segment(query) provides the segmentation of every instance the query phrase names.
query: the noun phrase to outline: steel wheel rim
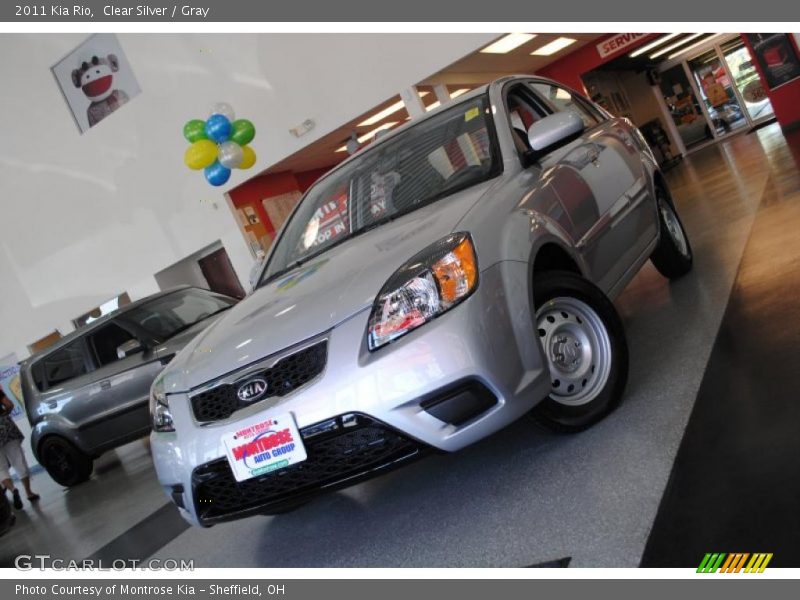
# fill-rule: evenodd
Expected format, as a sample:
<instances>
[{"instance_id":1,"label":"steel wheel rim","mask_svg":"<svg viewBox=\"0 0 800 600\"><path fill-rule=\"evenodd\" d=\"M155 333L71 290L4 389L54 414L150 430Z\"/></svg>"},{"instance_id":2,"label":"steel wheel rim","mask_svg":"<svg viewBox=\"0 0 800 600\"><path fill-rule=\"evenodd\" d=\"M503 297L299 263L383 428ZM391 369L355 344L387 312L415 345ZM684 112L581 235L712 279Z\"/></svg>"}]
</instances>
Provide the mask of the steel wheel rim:
<instances>
[{"instance_id":1,"label":"steel wheel rim","mask_svg":"<svg viewBox=\"0 0 800 600\"><path fill-rule=\"evenodd\" d=\"M677 249L683 257L688 257L689 253L688 244L683 228L674 211L666 202L662 201L659 204L660 211L666 228Z\"/></svg>"},{"instance_id":2,"label":"steel wheel rim","mask_svg":"<svg viewBox=\"0 0 800 600\"><path fill-rule=\"evenodd\" d=\"M551 399L566 406L582 406L594 400L604 388L609 378L612 359L611 341L606 326L596 311L583 301L570 297L558 297L549 301L537 310L536 316L538 333L551 376Z\"/></svg>"}]
</instances>

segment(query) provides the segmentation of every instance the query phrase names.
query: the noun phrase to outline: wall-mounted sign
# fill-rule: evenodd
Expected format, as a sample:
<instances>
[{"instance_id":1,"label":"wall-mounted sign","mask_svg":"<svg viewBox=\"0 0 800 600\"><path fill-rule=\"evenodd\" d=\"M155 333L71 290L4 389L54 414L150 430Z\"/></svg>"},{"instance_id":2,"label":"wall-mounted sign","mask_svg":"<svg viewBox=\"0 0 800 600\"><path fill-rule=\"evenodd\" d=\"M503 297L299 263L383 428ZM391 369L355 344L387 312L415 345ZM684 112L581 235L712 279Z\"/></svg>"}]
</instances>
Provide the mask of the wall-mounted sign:
<instances>
[{"instance_id":1,"label":"wall-mounted sign","mask_svg":"<svg viewBox=\"0 0 800 600\"><path fill-rule=\"evenodd\" d=\"M744 34L747 38L769 88L773 89L790 81L800 77L800 59L791 38L786 33L756 33L752 34Z\"/></svg>"},{"instance_id":2,"label":"wall-mounted sign","mask_svg":"<svg viewBox=\"0 0 800 600\"><path fill-rule=\"evenodd\" d=\"M627 48L642 38L648 35L644 33L621 33L613 36L601 42L596 45L597 50L601 58L605 58L609 56L617 53Z\"/></svg>"},{"instance_id":3,"label":"wall-mounted sign","mask_svg":"<svg viewBox=\"0 0 800 600\"><path fill-rule=\"evenodd\" d=\"M114 34L96 34L91 36L51 68L81 133L92 127L125 104L132 98L139 94L141 90L117 38Z\"/></svg>"}]
</instances>

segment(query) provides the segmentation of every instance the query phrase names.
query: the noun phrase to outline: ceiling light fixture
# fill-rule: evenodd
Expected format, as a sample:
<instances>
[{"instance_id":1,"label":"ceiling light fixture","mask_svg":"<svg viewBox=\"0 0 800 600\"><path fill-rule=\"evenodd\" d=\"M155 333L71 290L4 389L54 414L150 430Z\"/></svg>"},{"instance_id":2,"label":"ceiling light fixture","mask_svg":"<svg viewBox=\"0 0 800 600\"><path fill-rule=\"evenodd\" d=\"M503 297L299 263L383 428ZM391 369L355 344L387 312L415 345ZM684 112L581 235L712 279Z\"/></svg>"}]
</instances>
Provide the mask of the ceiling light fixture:
<instances>
[{"instance_id":1,"label":"ceiling light fixture","mask_svg":"<svg viewBox=\"0 0 800 600\"><path fill-rule=\"evenodd\" d=\"M695 43L672 54L668 56L668 60L673 59L702 45L712 39L725 35L720 33L721 34L715 34L705 38Z\"/></svg>"},{"instance_id":2,"label":"ceiling light fixture","mask_svg":"<svg viewBox=\"0 0 800 600\"><path fill-rule=\"evenodd\" d=\"M400 110L405 106L403 101L401 100L396 102L384 109L373 115L357 125L359 127L372 125ZM429 91L421 91L418 95L422 98L428 95Z\"/></svg>"},{"instance_id":3,"label":"ceiling light fixture","mask_svg":"<svg viewBox=\"0 0 800 600\"><path fill-rule=\"evenodd\" d=\"M499 54L505 54L526 43L537 36L536 34L522 33L512 33L503 37L482 49L481 48L480 53Z\"/></svg>"},{"instance_id":4,"label":"ceiling light fixture","mask_svg":"<svg viewBox=\"0 0 800 600\"><path fill-rule=\"evenodd\" d=\"M471 90L468 88L461 88L450 93L450 100L454 99ZM430 111L435 109L439 107L441 103L438 99L426 107L426 111Z\"/></svg>"},{"instance_id":5,"label":"ceiling light fixture","mask_svg":"<svg viewBox=\"0 0 800 600\"><path fill-rule=\"evenodd\" d=\"M372 139L376 134L382 131L387 130L393 127L398 124L398 121L391 122L385 123L370 131L364 134L360 135L357 139L358 143L363 143L367 141ZM347 147L346 145L337 149L336 152L347 152Z\"/></svg>"},{"instance_id":6,"label":"ceiling light fixture","mask_svg":"<svg viewBox=\"0 0 800 600\"><path fill-rule=\"evenodd\" d=\"M706 35L705 33L697 33L689 36L680 40L675 43L665 47L650 55L649 56L650 60L672 51L697 38L701 36Z\"/></svg>"},{"instance_id":7,"label":"ceiling light fixture","mask_svg":"<svg viewBox=\"0 0 800 600\"><path fill-rule=\"evenodd\" d=\"M565 37L560 37L555 40L531 52L531 55L538 56L550 56L571 45L577 41L576 39Z\"/></svg>"},{"instance_id":8,"label":"ceiling light fixture","mask_svg":"<svg viewBox=\"0 0 800 600\"><path fill-rule=\"evenodd\" d=\"M639 48L632 52L628 55L630 58L634 58L651 50L657 47L678 36L683 35L682 31L677 33L673 33L659 38L650 43L643 46Z\"/></svg>"}]
</instances>

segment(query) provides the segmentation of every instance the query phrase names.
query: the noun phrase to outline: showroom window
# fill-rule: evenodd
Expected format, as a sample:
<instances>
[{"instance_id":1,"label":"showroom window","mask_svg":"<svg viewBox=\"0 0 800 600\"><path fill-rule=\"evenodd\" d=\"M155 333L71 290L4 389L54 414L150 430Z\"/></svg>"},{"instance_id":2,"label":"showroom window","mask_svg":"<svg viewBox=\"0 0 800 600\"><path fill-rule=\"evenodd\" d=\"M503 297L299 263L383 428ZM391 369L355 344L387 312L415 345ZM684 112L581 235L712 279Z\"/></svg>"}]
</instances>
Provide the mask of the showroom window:
<instances>
[{"instance_id":1,"label":"showroom window","mask_svg":"<svg viewBox=\"0 0 800 600\"><path fill-rule=\"evenodd\" d=\"M547 101L556 112L570 110L578 114L584 122L586 128L589 129L599 124L601 120L597 115L586 106L580 98L569 91L563 88L550 84L542 82L534 82L530 86Z\"/></svg>"},{"instance_id":2,"label":"showroom window","mask_svg":"<svg viewBox=\"0 0 800 600\"><path fill-rule=\"evenodd\" d=\"M119 360L117 352L117 348L129 340L134 339L133 335L115 323L111 323L100 328L88 338L89 345L92 350L97 366L104 366Z\"/></svg>"},{"instance_id":3,"label":"showroom window","mask_svg":"<svg viewBox=\"0 0 800 600\"><path fill-rule=\"evenodd\" d=\"M86 373L87 369L83 344L82 340L77 340L51 353L32 366L33 376L37 386L41 390L60 384Z\"/></svg>"}]
</instances>

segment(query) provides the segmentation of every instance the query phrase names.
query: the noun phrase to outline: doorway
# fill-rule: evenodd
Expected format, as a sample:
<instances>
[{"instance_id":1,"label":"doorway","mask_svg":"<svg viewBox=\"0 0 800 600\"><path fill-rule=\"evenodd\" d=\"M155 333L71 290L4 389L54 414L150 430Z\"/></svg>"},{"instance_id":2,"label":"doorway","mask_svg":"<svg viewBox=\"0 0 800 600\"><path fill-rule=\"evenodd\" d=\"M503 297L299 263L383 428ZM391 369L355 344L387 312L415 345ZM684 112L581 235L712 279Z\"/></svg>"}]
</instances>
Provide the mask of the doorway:
<instances>
[{"instance_id":1,"label":"doorway","mask_svg":"<svg viewBox=\"0 0 800 600\"><path fill-rule=\"evenodd\" d=\"M694 150L742 131L746 131L774 117L774 112L764 90L749 52L740 36L735 35L718 42L705 45L679 59L662 63L659 68L660 88L666 110L674 124L686 151Z\"/></svg>"}]
</instances>

